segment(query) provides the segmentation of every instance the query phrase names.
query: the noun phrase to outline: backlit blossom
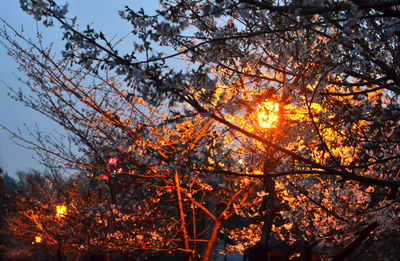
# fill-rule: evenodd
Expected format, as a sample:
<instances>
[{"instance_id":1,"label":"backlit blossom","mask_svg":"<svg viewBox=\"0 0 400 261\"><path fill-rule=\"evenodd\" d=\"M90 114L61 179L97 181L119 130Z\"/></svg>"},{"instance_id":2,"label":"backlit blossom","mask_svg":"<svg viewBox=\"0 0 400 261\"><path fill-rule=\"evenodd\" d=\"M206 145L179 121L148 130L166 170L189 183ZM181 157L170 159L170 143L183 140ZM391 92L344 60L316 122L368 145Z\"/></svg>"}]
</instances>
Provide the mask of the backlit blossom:
<instances>
[{"instance_id":1,"label":"backlit blossom","mask_svg":"<svg viewBox=\"0 0 400 261\"><path fill-rule=\"evenodd\" d=\"M111 165L112 165L116 166L118 161L117 158L111 158L108 160L108 164Z\"/></svg>"}]
</instances>

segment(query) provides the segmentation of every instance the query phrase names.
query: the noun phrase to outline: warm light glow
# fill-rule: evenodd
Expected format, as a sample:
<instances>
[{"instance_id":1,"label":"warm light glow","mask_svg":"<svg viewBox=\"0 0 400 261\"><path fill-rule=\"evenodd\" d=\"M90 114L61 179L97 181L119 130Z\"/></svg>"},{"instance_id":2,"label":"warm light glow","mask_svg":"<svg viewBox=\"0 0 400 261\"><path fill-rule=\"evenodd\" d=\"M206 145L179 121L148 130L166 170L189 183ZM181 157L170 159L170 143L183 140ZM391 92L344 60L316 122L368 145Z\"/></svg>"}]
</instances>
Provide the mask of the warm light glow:
<instances>
[{"instance_id":1,"label":"warm light glow","mask_svg":"<svg viewBox=\"0 0 400 261\"><path fill-rule=\"evenodd\" d=\"M37 243L41 243L41 237L40 236L36 236L35 239L36 244Z\"/></svg>"},{"instance_id":2,"label":"warm light glow","mask_svg":"<svg viewBox=\"0 0 400 261\"><path fill-rule=\"evenodd\" d=\"M66 209L67 211L66 206L56 206L56 216L59 217L65 217L66 211Z\"/></svg>"},{"instance_id":3,"label":"warm light glow","mask_svg":"<svg viewBox=\"0 0 400 261\"><path fill-rule=\"evenodd\" d=\"M264 102L258 106L257 111L258 109L258 122L261 128L267 128L265 129L273 128L277 127L279 104L275 102L271 101L266 101L268 102Z\"/></svg>"}]
</instances>

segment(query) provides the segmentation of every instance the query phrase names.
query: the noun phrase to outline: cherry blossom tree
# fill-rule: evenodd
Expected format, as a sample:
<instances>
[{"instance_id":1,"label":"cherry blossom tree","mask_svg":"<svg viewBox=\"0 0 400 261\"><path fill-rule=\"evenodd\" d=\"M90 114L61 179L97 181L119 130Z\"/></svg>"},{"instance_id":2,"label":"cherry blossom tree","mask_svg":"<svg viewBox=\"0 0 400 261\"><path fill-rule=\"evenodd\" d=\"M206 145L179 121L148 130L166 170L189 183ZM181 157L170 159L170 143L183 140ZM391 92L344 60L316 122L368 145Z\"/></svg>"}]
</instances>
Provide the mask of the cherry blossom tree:
<instances>
[{"instance_id":1,"label":"cherry blossom tree","mask_svg":"<svg viewBox=\"0 0 400 261\"><path fill-rule=\"evenodd\" d=\"M132 24L132 33L135 37L132 51L124 54L101 32L90 27L79 32L75 19L67 18L68 8L50 1L21 1L21 7L47 26L57 23L62 25L66 42L63 56L87 73L97 75L114 73L125 80L122 86L106 86L107 90L123 93L122 97L133 97L173 115L174 120L182 120L180 133L165 127L153 132L156 139L146 139L146 147L155 152L151 158L163 159L162 171L169 172L172 178L178 165L190 170L199 169L217 179L224 175L223 183L205 179L214 191L220 184L233 193L242 193L243 184L262 183L262 189L256 190L258 196L244 207L245 200L233 209L250 224L225 230L233 243L227 250L243 252L254 244L266 260L275 240L280 240L288 246L288 252L292 258L309 255L307 250L318 244L328 249L325 254L337 260L349 255L373 230L375 238L398 230L399 207L398 196L399 105L398 100L399 74L399 1L263 1L259 0L193 1L161 1L161 6L154 16L127 7L120 12L121 18ZM266 101L273 101L279 104L277 127L265 129L257 122L258 108ZM115 114L123 103L115 103L102 113L111 126L122 125L121 117ZM186 142L183 129L208 133L196 140L196 134L189 135L194 142ZM162 151L158 145L150 148L147 144L163 144L164 137L175 145ZM172 59L178 57L185 61L186 70L177 69ZM187 233L182 228L182 238L188 251ZM172 48L175 52L163 53L163 45ZM234 177L233 183L227 183L225 176ZM148 155L147 151L139 156L140 160ZM204 259L208 259L210 251L204 252ZM173 184L179 189L180 179ZM259 255L255 248L251 248L254 255ZM132 136L140 129L138 123ZM206 161L201 161L201 155L206 155ZM110 147L110 151L115 151L116 145Z\"/></svg>"},{"instance_id":2,"label":"cherry blossom tree","mask_svg":"<svg viewBox=\"0 0 400 261\"><path fill-rule=\"evenodd\" d=\"M152 233L154 226L154 218L158 217L157 209L150 205L142 204L130 204L123 207L111 204L104 198L107 194L102 181L96 181L76 177L65 180L59 176L34 173L20 175L17 185L16 197L12 201L10 210L6 218L6 223L17 238L36 248L46 249L54 255L82 256L92 253L111 253L115 252L126 253L135 253L138 257L141 253L154 249L161 249L166 242L161 240L163 234L170 229L163 218L159 218L157 222L160 226L156 233ZM130 199L130 203L136 200Z\"/></svg>"},{"instance_id":3,"label":"cherry blossom tree","mask_svg":"<svg viewBox=\"0 0 400 261\"><path fill-rule=\"evenodd\" d=\"M179 109L188 112L184 118L179 112L167 111L162 107L154 107L124 87L117 77L101 76L83 68L74 68L68 59L59 61L53 59L50 50L25 38L15 31L18 40L12 39L6 29L1 35L10 54L19 62L21 71L26 73L28 80L20 80L35 95L29 95L23 90L12 90L13 98L49 117L69 131L71 135L65 139L79 149L74 150L56 136L45 136L39 131L29 132L35 139L29 140L17 133L13 133L21 141L42 153L44 163L55 172L62 166L85 174L83 181L88 178L106 184L108 198L98 201L88 209L83 199L75 204L85 209L74 214L75 224L98 218L99 225L95 231L99 234L83 244L72 243L68 251L123 251L143 250L156 252L163 251L180 251L185 253L188 260L201 256L210 257L219 233L224 232L224 227L239 211L249 207L249 200L260 187L259 180L237 179L220 167L235 164L240 153L228 145L234 143L234 137L227 136L224 142L219 139L225 128L200 115L196 117L185 107ZM118 216L108 214L122 209L130 222L134 215L137 220L157 223L149 227L141 226L133 230ZM143 239L136 242L132 238L143 237L142 233L147 233L145 239L154 242L149 244ZM108 224L119 224L113 233L107 230ZM82 196L78 192L68 197L78 200ZM124 208L133 204L138 207L129 211ZM80 233L83 231L70 228L70 232ZM29 213L21 212L20 216L27 218ZM92 188L96 195L105 193ZM115 238L120 245L115 247ZM21 230L21 237L27 230ZM28 45L29 49L24 48L22 44ZM215 151L225 151L221 155ZM144 213L138 214L137 208ZM81 237L77 235L74 240Z\"/></svg>"}]
</instances>

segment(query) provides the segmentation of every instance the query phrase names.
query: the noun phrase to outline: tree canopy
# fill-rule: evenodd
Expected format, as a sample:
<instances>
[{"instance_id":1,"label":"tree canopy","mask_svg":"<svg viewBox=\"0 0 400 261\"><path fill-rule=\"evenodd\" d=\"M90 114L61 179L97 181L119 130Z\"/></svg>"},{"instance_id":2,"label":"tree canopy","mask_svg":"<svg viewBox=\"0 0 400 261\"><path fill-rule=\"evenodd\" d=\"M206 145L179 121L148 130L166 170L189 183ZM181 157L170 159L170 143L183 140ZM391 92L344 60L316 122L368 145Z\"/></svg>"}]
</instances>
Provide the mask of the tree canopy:
<instances>
[{"instance_id":1,"label":"tree canopy","mask_svg":"<svg viewBox=\"0 0 400 261\"><path fill-rule=\"evenodd\" d=\"M59 150L46 150L69 164L99 175L99 169L109 169L108 158L117 158L121 163L114 173L131 175L137 178L131 185L145 183L155 194L171 190L175 198L182 248L188 259L197 257L196 231L189 231L188 213L196 208L213 222L213 228L207 230L208 242L202 255L205 260L209 259L216 237L229 239L230 245L225 250L249 254L252 246L261 245L266 257L276 241L284 243L291 258L303 257L317 244L325 249L324 254L338 260L349 254L373 231L376 239L399 230L399 144L400 22L400 1L270 1L264 0L160 1L160 8L153 16L126 6L120 13L121 18L132 25L133 49L124 53L99 30L89 27L79 31L76 19L69 18L68 8L53 1L21 0L21 8L46 25L60 24L64 32L65 48L62 61L55 61L48 50L28 41L30 52L12 39L5 28L1 33L4 44L30 79L25 84L38 95L29 97L17 92L15 98L57 121L74 135L74 143L79 144L82 157L61 150L66 146L58 146ZM267 115L275 114L276 124L260 124L260 113ZM234 215L242 219L240 223L224 224ZM176 66L175 58L182 59L182 66ZM43 149L49 141L35 144ZM196 224L197 216L193 214L191 223Z\"/></svg>"}]
</instances>

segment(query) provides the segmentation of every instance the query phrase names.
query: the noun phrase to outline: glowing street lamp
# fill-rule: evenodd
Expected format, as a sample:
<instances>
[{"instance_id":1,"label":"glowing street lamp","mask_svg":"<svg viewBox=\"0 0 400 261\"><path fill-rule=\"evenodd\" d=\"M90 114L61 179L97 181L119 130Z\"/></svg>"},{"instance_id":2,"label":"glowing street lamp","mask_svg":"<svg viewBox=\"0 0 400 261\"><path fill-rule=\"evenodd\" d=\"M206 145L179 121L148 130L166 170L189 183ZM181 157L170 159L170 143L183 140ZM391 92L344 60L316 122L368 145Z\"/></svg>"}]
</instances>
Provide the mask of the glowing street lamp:
<instances>
[{"instance_id":1,"label":"glowing street lamp","mask_svg":"<svg viewBox=\"0 0 400 261\"><path fill-rule=\"evenodd\" d=\"M279 103L272 101L265 101L257 106L257 110L258 114L257 113L258 119L258 123L261 128L266 129L276 128L277 127L278 117L279 107Z\"/></svg>"},{"instance_id":2,"label":"glowing street lamp","mask_svg":"<svg viewBox=\"0 0 400 261\"><path fill-rule=\"evenodd\" d=\"M67 209L66 206L60 205L58 206L56 206L56 215L58 218L65 217Z\"/></svg>"},{"instance_id":3,"label":"glowing street lamp","mask_svg":"<svg viewBox=\"0 0 400 261\"><path fill-rule=\"evenodd\" d=\"M34 244L36 243L37 244L41 243L41 239L42 240L40 236L35 236L35 240L31 243Z\"/></svg>"},{"instance_id":4,"label":"glowing street lamp","mask_svg":"<svg viewBox=\"0 0 400 261\"><path fill-rule=\"evenodd\" d=\"M40 236L36 236L35 239L35 243L41 243L42 240Z\"/></svg>"}]
</instances>

